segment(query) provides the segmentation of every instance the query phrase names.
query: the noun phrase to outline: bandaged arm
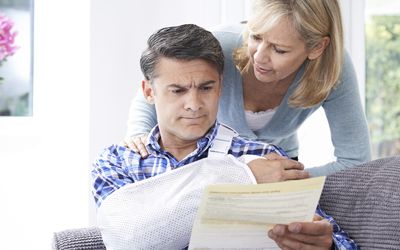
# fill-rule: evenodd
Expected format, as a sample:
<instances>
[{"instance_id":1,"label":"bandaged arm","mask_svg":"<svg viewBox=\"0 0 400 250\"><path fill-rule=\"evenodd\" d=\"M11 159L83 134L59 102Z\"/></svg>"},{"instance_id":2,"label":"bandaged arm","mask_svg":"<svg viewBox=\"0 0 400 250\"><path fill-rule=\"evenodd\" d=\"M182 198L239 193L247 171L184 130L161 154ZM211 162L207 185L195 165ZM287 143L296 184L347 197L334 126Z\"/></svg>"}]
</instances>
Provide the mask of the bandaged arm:
<instances>
[{"instance_id":1,"label":"bandaged arm","mask_svg":"<svg viewBox=\"0 0 400 250\"><path fill-rule=\"evenodd\" d=\"M126 185L108 196L103 202L98 211L98 225L101 231L104 243L108 249L118 250L127 249L183 249L188 245L194 220L200 203L204 188L211 184L233 183L242 184L256 184L255 178L246 164L247 160L243 157L239 160L230 155L226 155L216 158L207 158L182 167L139 182Z\"/></svg>"}]
</instances>

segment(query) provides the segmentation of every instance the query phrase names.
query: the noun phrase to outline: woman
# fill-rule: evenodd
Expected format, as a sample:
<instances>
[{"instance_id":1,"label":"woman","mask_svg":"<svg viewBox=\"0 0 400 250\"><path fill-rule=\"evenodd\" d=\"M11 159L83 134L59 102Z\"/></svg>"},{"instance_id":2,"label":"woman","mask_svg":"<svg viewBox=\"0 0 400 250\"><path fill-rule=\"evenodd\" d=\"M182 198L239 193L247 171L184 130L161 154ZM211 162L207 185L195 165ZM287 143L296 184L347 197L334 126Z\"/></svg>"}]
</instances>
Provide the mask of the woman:
<instances>
[{"instance_id":1,"label":"woman","mask_svg":"<svg viewBox=\"0 0 400 250\"><path fill-rule=\"evenodd\" d=\"M225 56L224 84L219 107L218 120L232 127L243 137L275 144L285 149L289 156L296 159L298 155L297 129L312 113L322 106L328 121L337 160L318 167L310 167L306 170L313 176L327 175L348 167L370 160L370 149L368 128L361 104L354 68L348 55L344 52L342 24L339 3L335 0L320 0L316 1L302 0L255 0L253 8L253 14L246 26L218 26L213 32L220 42ZM136 139L131 147L139 146L138 137L147 133L156 124L154 108L145 103L144 98L138 95L132 103L128 125L128 136L125 140L126 144L132 145L132 140Z\"/></svg>"}]
</instances>

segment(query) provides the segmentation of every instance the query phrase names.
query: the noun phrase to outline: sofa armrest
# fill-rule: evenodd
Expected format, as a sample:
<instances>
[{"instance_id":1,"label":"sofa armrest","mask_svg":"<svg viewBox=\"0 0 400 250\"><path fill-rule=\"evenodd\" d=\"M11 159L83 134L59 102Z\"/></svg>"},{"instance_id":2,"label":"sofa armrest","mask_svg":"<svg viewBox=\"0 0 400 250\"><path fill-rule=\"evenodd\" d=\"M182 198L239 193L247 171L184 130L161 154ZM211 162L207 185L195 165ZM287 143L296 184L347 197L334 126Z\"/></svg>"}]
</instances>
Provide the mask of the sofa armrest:
<instances>
[{"instance_id":1,"label":"sofa armrest","mask_svg":"<svg viewBox=\"0 0 400 250\"><path fill-rule=\"evenodd\" d=\"M71 229L58 232L55 232L53 236L52 249L55 250L105 250L106 248L102 240L101 233L97 227L92 227L88 228Z\"/></svg>"},{"instance_id":2,"label":"sofa armrest","mask_svg":"<svg viewBox=\"0 0 400 250\"><path fill-rule=\"evenodd\" d=\"M336 221L362 249L400 249L400 156L379 159L372 161L350 168L340 171L327 177L320 201L321 207L330 215L334 217Z\"/></svg>"}]
</instances>

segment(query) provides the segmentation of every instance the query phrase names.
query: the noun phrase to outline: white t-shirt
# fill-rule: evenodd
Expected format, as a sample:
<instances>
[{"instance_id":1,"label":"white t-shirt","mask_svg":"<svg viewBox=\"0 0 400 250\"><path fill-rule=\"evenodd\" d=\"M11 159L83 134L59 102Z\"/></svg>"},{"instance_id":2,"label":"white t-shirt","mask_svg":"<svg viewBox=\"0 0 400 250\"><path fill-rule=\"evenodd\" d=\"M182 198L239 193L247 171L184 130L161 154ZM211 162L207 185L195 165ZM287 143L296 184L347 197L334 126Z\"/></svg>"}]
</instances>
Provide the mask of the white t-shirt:
<instances>
[{"instance_id":1,"label":"white t-shirt","mask_svg":"<svg viewBox=\"0 0 400 250\"><path fill-rule=\"evenodd\" d=\"M261 129L267 125L269 123L276 111L277 107L274 107L276 108L265 110L267 111L254 112L247 110L245 110L245 116L247 123L249 127L252 131L257 131Z\"/></svg>"}]
</instances>

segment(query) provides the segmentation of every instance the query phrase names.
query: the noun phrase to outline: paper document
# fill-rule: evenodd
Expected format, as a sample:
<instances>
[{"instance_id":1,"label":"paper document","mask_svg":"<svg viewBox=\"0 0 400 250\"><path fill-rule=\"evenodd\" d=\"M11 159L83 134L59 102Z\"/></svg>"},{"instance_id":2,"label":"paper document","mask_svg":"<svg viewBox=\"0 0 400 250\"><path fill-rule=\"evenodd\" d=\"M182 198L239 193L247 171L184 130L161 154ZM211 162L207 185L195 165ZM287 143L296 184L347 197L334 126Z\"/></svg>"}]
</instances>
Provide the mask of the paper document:
<instances>
[{"instance_id":1,"label":"paper document","mask_svg":"<svg viewBox=\"0 0 400 250\"><path fill-rule=\"evenodd\" d=\"M190 241L189 249L279 249L275 242L267 236L268 230L275 224L288 224L292 222L307 222L312 221L322 190L325 181L325 177L308 178L310 179L288 181L275 183L252 185L233 185L229 184L211 185L207 187L203 196L194 224Z\"/></svg>"}]
</instances>

